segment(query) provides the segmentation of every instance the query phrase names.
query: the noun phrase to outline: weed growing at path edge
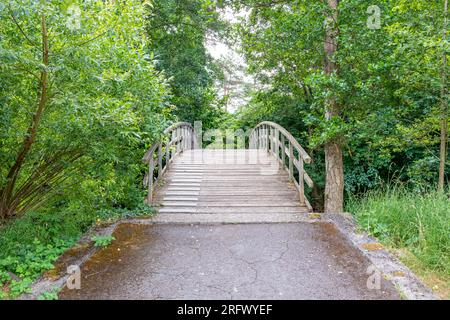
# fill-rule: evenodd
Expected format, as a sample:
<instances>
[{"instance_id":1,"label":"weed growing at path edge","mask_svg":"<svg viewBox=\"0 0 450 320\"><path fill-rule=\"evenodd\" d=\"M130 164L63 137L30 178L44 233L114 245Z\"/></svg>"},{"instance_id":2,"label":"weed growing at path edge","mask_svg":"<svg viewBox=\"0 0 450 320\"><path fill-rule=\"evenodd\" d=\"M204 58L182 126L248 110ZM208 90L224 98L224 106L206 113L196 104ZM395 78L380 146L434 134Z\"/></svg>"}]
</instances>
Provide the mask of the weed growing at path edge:
<instances>
[{"instance_id":1,"label":"weed growing at path edge","mask_svg":"<svg viewBox=\"0 0 450 320\"><path fill-rule=\"evenodd\" d=\"M350 197L346 210L353 213L359 226L388 246L398 249L408 249L426 269L443 274L446 279L450 279L450 202L448 194L432 191L425 193L413 192L400 187L394 187L384 190L372 191L360 197Z\"/></svg>"}]
</instances>

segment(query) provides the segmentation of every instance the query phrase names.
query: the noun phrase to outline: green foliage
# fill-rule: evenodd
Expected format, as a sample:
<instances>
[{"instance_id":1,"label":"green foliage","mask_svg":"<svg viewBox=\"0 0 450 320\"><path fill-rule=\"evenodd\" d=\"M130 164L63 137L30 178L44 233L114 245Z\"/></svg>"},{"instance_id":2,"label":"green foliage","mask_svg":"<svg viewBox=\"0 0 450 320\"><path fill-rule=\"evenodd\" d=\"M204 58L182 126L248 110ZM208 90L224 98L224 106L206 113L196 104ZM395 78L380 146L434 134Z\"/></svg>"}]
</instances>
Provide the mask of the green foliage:
<instances>
[{"instance_id":1,"label":"green foliage","mask_svg":"<svg viewBox=\"0 0 450 320\"><path fill-rule=\"evenodd\" d=\"M36 238L30 243L18 241L13 242L2 233L1 236L1 247L2 251L0 255L0 285L7 285L9 292L4 294L6 298L15 298L24 293L29 293L29 287L36 278L43 272L53 268L53 264L62 253L72 245L75 241L56 239L52 242L45 244ZM12 279L8 272L19 278ZM27 229L28 233L33 232L29 229Z\"/></svg>"},{"instance_id":2,"label":"green foliage","mask_svg":"<svg viewBox=\"0 0 450 320\"><path fill-rule=\"evenodd\" d=\"M232 30L257 84L248 103L233 118L223 110L224 100L218 98L215 86L224 76L218 65L208 54L204 41L228 31L212 0L42 1L13 0L0 4L0 195L0 284L8 289L0 292L0 298L13 298L29 290L30 283L44 271L50 269L57 257L95 223L153 214L153 209L143 205L142 178L146 169L141 163L142 155L169 123L180 120L189 121L202 120L204 129L223 127L249 128L264 120L276 121L294 135L315 161L305 168L316 183L315 189L310 191L319 210L324 183L324 144L331 139L339 138L344 151L345 185L349 198L348 208L368 231L394 246L410 248L427 266L448 272L449 197L426 191L436 183L438 166L441 76L442 58L449 50L449 40L442 38L443 17L441 1L415 0L377 1L382 13L380 29L369 29L366 24L368 3L364 0L339 1L339 51L333 58L339 67L339 73L327 75L323 72L326 1L275 1L269 0L223 1L237 8L250 7L250 12ZM331 97L339 104L340 115L326 120L323 107ZM407 188L365 193L390 184L394 178ZM36 135L22 159L21 154L34 129L36 123ZM108 245L113 239L100 237L93 240L100 246ZM48 89L44 97L42 75L48 75ZM48 64L43 49L47 33L49 50ZM41 299L55 299L56 292L42 294ZM37 115L41 99L43 103L41 118ZM48 28L44 33L43 20Z\"/></svg>"},{"instance_id":3,"label":"green foliage","mask_svg":"<svg viewBox=\"0 0 450 320\"><path fill-rule=\"evenodd\" d=\"M176 115L182 120L192 123L196 121L203 121L203 128L214 128L220 118L227 114L222 109L213 83L222 75L206 49L205 44L207 37L211 38L223 29L223 24L220 20L218 14L210 0L161 0L154 1L148 6L147 27L149 38L149 47L155 53L156 67L165 73L169 80L172 93L171 101Z\"/></svg>"},{"instance_id":4,"label":"green foliage","mask_svg":"<svg viewBox=\"0 0 450 320\"><path fill-rule=\"evenodd\" d=\"M359 225L364 229L388 245L397 248L408 248L427 267L450 274L450 239L447 234L450 227L449 194L429 190L425 193L409 191L403 187L392 187L385 190L372 191L362 196L350 197L347 206L347 211L354 213Z\"/></svg>"},{"instance_id":5,"label":"green foliage","mask_svg":"<svg viewBox=\"0 0 450 320\"><path fill-rule=\"evenodd\" d=\"M249 7L249 16L235 25L236 39L242 42L242 49L249 66L249 70L262 86L256 88L250 103L239 110L236 126L253 126L261 120L272 120L292 131L299 140L318 161L322 160L324 143L336 137L340 137L344 152L345 180L346 191L350 193L361 192L372 189L392 180L394 176L414 188L419 183L437 184L439 145L439 106L440 100L442 57L449 48L448 39L443 39L443 1L379 1L375 4L381 9L381 29L371 29L367 27L369 3L363 0L339 1L339 49L334 58L339 66L339 73L328 76L323 71L326 2L314 1L287 1L251 0L246 2L232 1L237 7ZM340 106L340 115L327 122L324 115L325 103L332 96ZM314 175L320 179L315 182L323 183L323 167L318 167ZM450 173L447 166L447 180Z\"/></svg>"},{"instance_id":6,"label":"green foliage","mask_svg":"<svg viewBox=\"0 0 450 320\"><path fill-rule=\"evenodd\" d=\"M4 271L5 270L0 270L0 286L10 281L11 279L11 277L8 272Z\"/></svg>"},{"instance_id":7,"label":"green foliage","mask_svg":"<svg viewBox=\"0 0 450 320\"><path fill-rule=\"evenodd\" d=\"M37 300L58 300L58 291L56 288L55 290L47 291L38 296Z\"/></svg>"},{"instance_id":8,"label":"green foliage","mask_svg":"<svg viewBox=\"0 0 450 320\"><path fill-rule=\"evenodd\" d=\"M111 206L133 208L141 199L142 193L139 181L142 177L143 168L140 164L140 159L145 150L166 126L170 117L169 97L170 93L164 77L155 70L151 54L147 51L143 17L144 9L140 1L126 1L105 2L101 1L75 2L48 1L44 2L11 1L5 9L0 11L0 103L2 107L0 111L0 193L7 184L9 171L17 160L17 155L27 136L29 125L36 110L36 99L40 96L39 75L43 68L41 47L43 32L39 26L43 15L46 19L49 41L49 65L45 67L49 78L48 94L36 138L20 171L13 196L21 197L20 186L26 183L35 183L34 188L27 188L38 195L32 196L34 209L48 201L48 192L64 200L71 195L66 187L77 185L78 196L88 198L94 207ZM62 169L58 179L29 180L36 175L46 177L49 170L44 165L57 154L55 161ZM77 6L81 12L79 27L74 29L68 22L71 18L68 4ZM83 155L80 159L71 160L64 156L73 152ZM26 211L30 208L18 206L16 213ZM16 203L21 200L14 201L6 196L6 200Z\"/></svg>"},{"instance_id":9,"label":"green foliage","mask_svg":"<svg viewBox=\"0 0 450 320\"><path fill-rule=\"evenodd\" d=\"M93 236L91 239L96 247L106 247L110 244L115 240L115 237L111 236L112 235L109 235L105 236Z\"/></svg>"},{"instance_id":10,"label":"green foliage","mask_svg":"<svg viewBox=\"0 0 450 320\"><path fill-rule=\"evenodd\" d=\"M73 241L68 241L58 240L51 244L44 244L36 238L32 243L21 246L16 246L16 252L12 255L8 255L0 260L0 269L10 271L21 278L30 278L32 279L44 271L53 268L53 262L69 247L73 244Z\"/></svg>"},{"instance_id":11,"label":"green foliage","mask_svg":"<svg viewBox=\"0 0 450 320\"><path fill-rule=\"evenodd\" d=\"M29 293L31 292L30 285L32 284L33 280L34 279L29 278L25 278L21 280L12 280L10 284L9 285L9 291L8 298L15 298L25 293Z\"/></svg>"}]
</instances>

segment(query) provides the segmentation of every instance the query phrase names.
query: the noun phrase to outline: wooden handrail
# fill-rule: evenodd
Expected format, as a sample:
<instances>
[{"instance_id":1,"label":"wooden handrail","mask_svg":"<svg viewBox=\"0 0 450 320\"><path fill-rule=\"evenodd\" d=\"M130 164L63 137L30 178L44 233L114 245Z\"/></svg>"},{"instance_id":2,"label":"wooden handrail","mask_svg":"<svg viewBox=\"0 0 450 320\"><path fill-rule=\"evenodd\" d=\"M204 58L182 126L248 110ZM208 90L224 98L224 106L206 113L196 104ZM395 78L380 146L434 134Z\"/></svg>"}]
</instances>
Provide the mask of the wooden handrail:
<instances>
[{"instance_id":1,"label":"wooden handrail","mask_svg":"<svg viewBox=\"0 0 450 320\"><path fill-rule=\"evenodd\" d=\"M250 135L250 148L257 149L265 149L269 153L273 154L279 161L284 169L288 172L290 181L293 182L299 193L300 203L307 206L310 211L312 211L312 207L305 195L304 182L311 188L315 185L304 169L304 163L311 164L312 159L291 134L283 127L273 122L265 121L258 124L252 131ZM294 176L294 166L298 172L298 182ZM297 151L298 157L295 157L294 150ZM286 163L286 158L287 157L288 163Z\"/></svg>"},{"instance_id":2,"label":"wooden handrail","mask_svg":"<svg viewBox=\"0 0 450 320\"><path fill-rule=\"evenodd\" d=\"M172 125L163 131L162 137L150 147L143 157L142 161L148 165L148 171L144 179L144 184L148 189L146 201L149 204L153 203L153 197L154 187L167 169L174 157L185 150L189 150L198 147L198 144L194 128L188 122L180 122ZM155 169L158 172L155 174Z\"/></svg>"}]
</instances>

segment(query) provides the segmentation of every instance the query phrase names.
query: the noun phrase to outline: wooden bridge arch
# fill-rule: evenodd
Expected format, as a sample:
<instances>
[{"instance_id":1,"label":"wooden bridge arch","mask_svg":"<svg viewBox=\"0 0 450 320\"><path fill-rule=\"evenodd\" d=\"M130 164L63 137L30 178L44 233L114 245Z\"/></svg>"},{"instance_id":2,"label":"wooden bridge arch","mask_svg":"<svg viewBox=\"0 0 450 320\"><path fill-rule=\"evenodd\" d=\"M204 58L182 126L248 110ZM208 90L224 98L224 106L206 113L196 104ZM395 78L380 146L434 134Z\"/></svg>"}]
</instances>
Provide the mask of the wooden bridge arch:
<instances>
[{"instance_id":1,"label":"wooden bridge arch","mask_svg":"<svg viewBox=\"0 0 450 320\"><path fill-rule=\"evenodd\" d=\"M287 130L275 123L266 121L259 124L250 132L248 149L203 149L198 138L202 135L196 131L191 124L184 122L176 123L165 130L160 140L153 145L146 153L143 160L148 166L148 171L143 182L148 190L146 202L155 206L160 214L242 214L282 214L284 215L309 212L313 210L305 194L305 183L312 189L313 181L305 171L304 165L311 162L310 156Z\"/></svg>"}]
</instances>

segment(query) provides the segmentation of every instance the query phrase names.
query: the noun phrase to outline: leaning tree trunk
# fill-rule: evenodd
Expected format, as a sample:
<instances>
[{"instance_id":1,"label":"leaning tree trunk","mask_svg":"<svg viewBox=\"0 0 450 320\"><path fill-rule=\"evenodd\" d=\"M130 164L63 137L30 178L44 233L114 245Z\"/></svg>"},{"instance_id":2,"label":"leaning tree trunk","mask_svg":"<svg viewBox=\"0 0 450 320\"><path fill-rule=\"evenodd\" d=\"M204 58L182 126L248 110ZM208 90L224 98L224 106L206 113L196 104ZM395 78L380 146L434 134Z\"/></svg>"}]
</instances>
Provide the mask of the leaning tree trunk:
<instances>
[{"instance_id":1,"label":"leaning tree trunk","mask_svg":"<svg viewBox=\"0 0 450 320\"><path fill-rule=\"evenodd\" d=\"M45 16L43 14L41 19L42 37L42 62L45 67L41 70L40 77L38 99L37 105L26 135L14 163L10 169L6 178L6 183L3 189L0 190L0 220L6 219L14 214L16 208L14 204L14 195L16 184L18 177L32 146L36 140L37 132L47 102L48 80L48 72L46 68L49 63L49 53L47 29Z\"/></svg>"},{"instance_id":2,"label":"leaning tree trunk","mask_svg":"<svg viewBox=\"0 0 450 320\"><path fill-rule=\"evenodd\" d=\"M324 211L336 213L343 212L344 174L343 171L343 158L342 149L340 143L340 137L334 137L325 144L326 177ZM329 10L326 19L326 33L324 46L325 52L325 71L328 76L338 72L338 66L334 59L334 56L338 49L337 40L339 34L338 23L338 10L339 0L327 0ZM326 103L325 118L328 121L334 117L339 117L340 107L335 98L330 98Z\"/></svg>"},{"instance_id":3,"label":"leaning tree trunk","mask_svg":"<svg viewBox=\"0 0 450 320\"><path fill-rule=\"evenodd\" d=\"M440 157L439 176L438 189L442 191L444 189L445 177L445 166L447 155L448 118L447 111L447 90L446 85L447 79L447 53L448 52L444 51L443 56L443 62L441 78L442 78L441 93L441 124L440 147ZM445 41L447 37L447 27L448 21L447 17L448 13L448 0L444 0L444 18L443 37L443 41Z\"/></svg>"}]
</instances>

